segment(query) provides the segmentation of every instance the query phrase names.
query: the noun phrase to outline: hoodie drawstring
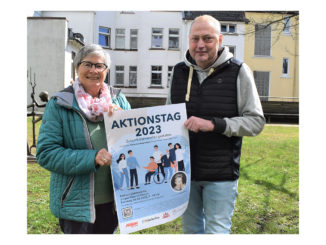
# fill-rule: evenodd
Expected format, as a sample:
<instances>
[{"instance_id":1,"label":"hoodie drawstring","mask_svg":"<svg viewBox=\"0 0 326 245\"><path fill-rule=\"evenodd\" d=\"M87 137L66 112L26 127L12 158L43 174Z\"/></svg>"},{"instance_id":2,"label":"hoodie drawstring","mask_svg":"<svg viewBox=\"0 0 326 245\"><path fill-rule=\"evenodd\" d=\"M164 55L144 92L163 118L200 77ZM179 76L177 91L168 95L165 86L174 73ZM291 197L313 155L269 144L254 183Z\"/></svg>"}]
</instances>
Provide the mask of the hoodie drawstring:
<instances>
[{"instance_id":1,"label":"hoodie drawstring","mask_svg":"<svg viewBox=\"0 0 326 245\"><path fill-rule=\"evenodd\" d=\"M190 97L191 83L192 83L193 71L194 70L193 66L190 66L189 76L188 77L187 92L185 97L185 101L188 102L189 102ZM207 77L211 75L213 73L214 69L215 68L211 67L207 76Z\"/></svg>"},{"instance_id":2,"label":"hoodie drawstring","mask_svg":"<svg viewBox=\"0 0 326 245\"><path fill-rule=\"evenodd\" d=\"M185 99L186 102L189 102L190 94L191 85L193 73L193 66L190 66L190 69L188 79L187 91Z\"/></svg>"}]
</instances>

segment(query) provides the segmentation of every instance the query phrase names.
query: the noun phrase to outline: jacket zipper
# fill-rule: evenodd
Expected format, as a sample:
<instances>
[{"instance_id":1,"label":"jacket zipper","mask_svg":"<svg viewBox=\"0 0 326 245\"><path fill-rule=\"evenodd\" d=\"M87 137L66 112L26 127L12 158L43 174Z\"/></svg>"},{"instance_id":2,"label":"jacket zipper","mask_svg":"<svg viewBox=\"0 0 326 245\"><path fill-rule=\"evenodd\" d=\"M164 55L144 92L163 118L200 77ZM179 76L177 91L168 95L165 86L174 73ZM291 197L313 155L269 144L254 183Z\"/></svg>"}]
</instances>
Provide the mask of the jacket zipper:
<instances>
[{"instance_id":1,"label":"jacket zipper","mask_svg":"<svg viewBox=\"0 0 326 245\"><path fill-rule=\"evenodd\" d=\"M94 192L94 188L95 182L94 177L94 173L91 173L90 176L91 180L90 186L90 190L91 194L90 199L91 203L90 204L91 220L91 224L95 222L95 211ZM88 132L85 132L86 142L89 149L94 149L91 141L89 132L88 131L86 119L83 117L82 113L77 110L73 108L72 108L81 118L83 122L84 130Z\"/></svg>"},{"instance_id":2,"label":"jacket zipper","mask_svg":"<svg viewBox=\"0 0 326 245\"><path fill-rule=\"evenodd\" d=\"M61 199L61 207L63 207L63 204L67 197L72 187L75 177L72 177L63 193Z\"/></svg>"}]
</instances>

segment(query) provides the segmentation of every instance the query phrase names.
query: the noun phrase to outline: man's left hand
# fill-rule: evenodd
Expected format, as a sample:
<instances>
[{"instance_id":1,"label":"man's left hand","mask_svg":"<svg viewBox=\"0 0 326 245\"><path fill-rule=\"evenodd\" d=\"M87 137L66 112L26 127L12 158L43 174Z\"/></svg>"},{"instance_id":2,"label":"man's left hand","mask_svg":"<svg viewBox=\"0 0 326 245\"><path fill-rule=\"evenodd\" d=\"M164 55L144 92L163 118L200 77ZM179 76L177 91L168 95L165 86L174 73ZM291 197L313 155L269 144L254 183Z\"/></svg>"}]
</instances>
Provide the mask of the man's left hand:
<instances>
[{"instance_id":1,"label":"man's left hand","mask_svg":"<svg viewBox=\"0 0 326 245\"><path fill-rule=\"evenodd\" d=\"M196 133L200 131L205 132L209 132L214 130L214 126L212 122L209 120L204 119L193 116L189 118L184 124L187 129L191 131L196 132Z\"/></svg>"}]
</instances>

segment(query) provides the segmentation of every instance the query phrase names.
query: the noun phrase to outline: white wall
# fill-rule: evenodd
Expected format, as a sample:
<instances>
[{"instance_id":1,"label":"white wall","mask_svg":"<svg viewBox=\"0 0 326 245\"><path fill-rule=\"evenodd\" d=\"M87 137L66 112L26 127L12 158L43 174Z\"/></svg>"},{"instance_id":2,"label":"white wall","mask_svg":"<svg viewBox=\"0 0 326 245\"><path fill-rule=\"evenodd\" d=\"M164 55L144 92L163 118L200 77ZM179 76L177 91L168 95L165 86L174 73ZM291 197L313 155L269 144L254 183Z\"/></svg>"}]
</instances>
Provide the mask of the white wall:
<instances>
[{"instance_id":1,"label":"white wall","mask_svg":"<svg viewBox=\"0 0 326 245\"><path fill-rule=\"evenodd\" d=\"M35 73L36 79L36 84L35 93L37 101L41 102L38 96L41 91L47 91L50 97L59 90L64 88L65 72L65 54L67 35L67 21L64 19L37 19L29 18L27 21L27 70L32 69L32 74ZM31 103L30 94L32 90L30 85L28 82L27 87L28 99L27 104ZM34 82L34 74L32 79Z\"/></svg>"},{"instance_id":2,"label":"white wall","mask_svg":"<svg viewBox=\"0 0 326 245\"><path fill-rule=\"evenodd\" d=\"M93 11L42 11L41 14L44 17L63 17L67 18L68 22L68 27L71 28L74 33L81 33L84 37L84 42L85 44L89 44L94 43L94 35L93 37L94 29L94 24L95 12Z\"/></svg>"}]
</instances>

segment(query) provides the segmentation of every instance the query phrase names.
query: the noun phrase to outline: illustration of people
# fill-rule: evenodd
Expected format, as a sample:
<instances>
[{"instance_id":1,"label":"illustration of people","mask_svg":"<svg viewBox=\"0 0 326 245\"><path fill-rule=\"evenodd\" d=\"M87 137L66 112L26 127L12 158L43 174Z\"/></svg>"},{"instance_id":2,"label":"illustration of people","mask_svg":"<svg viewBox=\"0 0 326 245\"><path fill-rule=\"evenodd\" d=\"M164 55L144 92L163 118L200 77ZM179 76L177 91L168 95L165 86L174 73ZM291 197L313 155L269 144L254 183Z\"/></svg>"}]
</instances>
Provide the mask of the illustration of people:
<instances>
[{"instance_id":1,"label":"illustration of people","mask_svg":"<svg viewBox=\"0 0 326 245\"><path fill-rule=\"evenodd\" d=\"M125 177L126 184L128 189L130 189L129 180L129 176L127 167L127 163L126 159L125 154L121 153L117 161L119 169L121 175L120 190L123 190L123 187L122 189L124 179Z\"/></svg>"},{"instance_id":2,"label":"illustration of people","mask_svg":"<svg viewBox=\"0 0 326 245\"><path fill-rule=\"evenodd\" d=\"M172 143L170 143L168 144L169 150L169 159L171 166L171 168L175 168L175 172L177 172L177 164L176 159L175 148L174 148Z\"/></svg>"},{"instance_id":3,"label":"illustration of people","mask_svg":"<svg viewBox=\"0 0 326 245\"><path fill-rule=\"evenodd\" d=\"M158 173L160 170L163 176L164 177L165 177L164 168L161 161L162 154L161 151L158 150L158 146L156 144L154 147L153 158L154 156L154 161L157 163L158 167ZM159 176L161 175L158 175L158 181L160 181L160 177Z\"/></svg>"},{"instance_id":4,"label":"illustration of people","mask_svg":"<svg viewBox=\"0 0 326 245\"><path fill-rule=\"evenodd\" d=\"M165 172L164 178L164 182L167 183L168 181L168 179L172 177L173 173L173 169L172 169L168 155L169 154L169 150L166 150L166 154L161 157L161 161L164 168L164 174ZM169 174L169 178L168 177Z\"/></svg>"},{"instance_id":5,"label":"illustration of people","mask_svg":"<svg viewBox=\"0 0 326 245\"><path fill-rule=\"evenodd\" d=\"M151 180L151 176L155 173L158 167L157 163L154 161L154 157L152 155L150 158L150 164L149 162L148 166L142 168L144 168L148 170L148 171L145 176L145 185L150 184Z\"/></svg>"},{"instance_id":6,"label":"illustration of people","mask_svg":"<svg viewBox=\"0 0 326 245\"><path fill-rule=\"evenodd\" d=\"M178 143L176 143L174 147L175 149L176 159L178 166L178 171L185 171L183 159L183 155L185 151L184 149L181 149L181 145Z\"/></svg>"},{"instance_id":7,"label":"illustration of people","mask_svg":"<svg viewBox=\"0 0 326 245\"><path fill-rule=\"evenodd\" d=\"M132 150L129 150L128 153L129 157L127 159L127 166L129 167L130 171L130 175L131 187L129 188L134 189L133 184L135 179L136 188L139 188L138 184L138 180L137 167L140 168L139 164L138 164L137 160L133 155L133 154Z\"/></svg>"},{"instance_id":8,"label":"illustration of people","mask_svg":"<svg viewBox=\"0 0 326 245\"><path fill-rule=\"evenodd\" d=\"M180 173L175 174L175 176L173 176L171 183L172 188L176 191L180 191L184 189L186 185L186 175L184 173L180 172Z\"/></svg>"}]
</instances>

